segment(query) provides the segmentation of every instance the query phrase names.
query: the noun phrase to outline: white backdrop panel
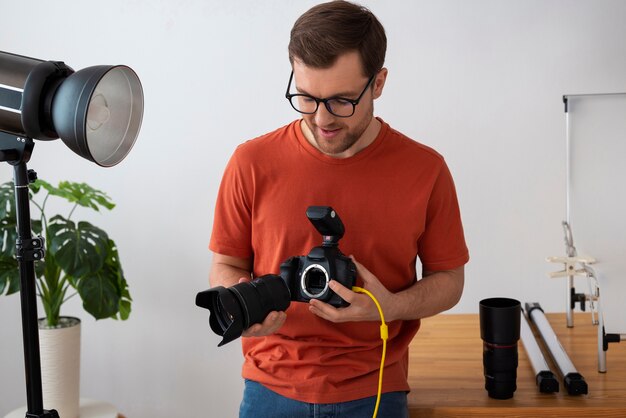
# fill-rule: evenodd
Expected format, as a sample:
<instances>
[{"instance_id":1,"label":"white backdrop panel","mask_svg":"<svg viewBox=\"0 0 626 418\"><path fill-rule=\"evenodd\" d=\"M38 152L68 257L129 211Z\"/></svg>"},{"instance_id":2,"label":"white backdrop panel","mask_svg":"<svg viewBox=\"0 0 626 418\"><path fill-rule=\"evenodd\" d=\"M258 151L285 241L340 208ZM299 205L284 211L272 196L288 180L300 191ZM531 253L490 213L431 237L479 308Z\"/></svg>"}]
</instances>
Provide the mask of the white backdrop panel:
<instances>
[{"instance_id":1,"label":"white backdrop panel","mask_svg":"<svg viewBox=\"0 0 626 418\"><path fill-rule=\"evenodd\" d=\"M581 96L569 98L569 116L571 157L570 174L570 218L574 241L580 255L587 255L597 259L597 263L593 267L599 273L600 291L602 307L605 313L605 327L607 332L626 333L626 130L626 94L606 96ZM587 292L586 284L577 280L577 291Z\"/></svg>"}]
</instances>

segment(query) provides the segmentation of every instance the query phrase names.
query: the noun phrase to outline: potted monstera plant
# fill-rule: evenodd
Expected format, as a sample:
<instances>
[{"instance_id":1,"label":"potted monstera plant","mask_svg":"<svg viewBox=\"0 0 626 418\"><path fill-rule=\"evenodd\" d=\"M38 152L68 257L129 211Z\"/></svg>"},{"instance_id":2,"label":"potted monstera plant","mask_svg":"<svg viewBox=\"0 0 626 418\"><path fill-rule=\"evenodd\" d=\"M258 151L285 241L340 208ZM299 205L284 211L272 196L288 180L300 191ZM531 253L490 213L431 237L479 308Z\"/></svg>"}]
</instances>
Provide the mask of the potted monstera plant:
<instances>
[{"instance_id":1,"label":"potted monstera plant","mask_svg":"<svg viewBox=\"0 0 626 418\"><path fill-rule=\"evenodd\" d=\"M81 298L83 308L96 319L112 318L126 320L131 312L131 299L115 243L105 231L85 221L74 221L77 209L110 210L115 206L106 194L83 183L63 181L56 187L40 179L30 184L30 197L33 235L42 235L45 239L45 259L35 262L37 293L46 316L39 321L44 406L58 410L61 417L77 417L79 408L80 319L61 316L61 307L68 300L77 295ZM13 182L7 182L0 186L0 295L18 293L20 286L18 264L15 257L16 229L16 214ZM53 200L60 200L66 210L62 213L50 214ZM60 370L59 364L67 364L70 369ZM59 207L56 201L53 208L57 211Z\"/></svg>"}]
</instances>

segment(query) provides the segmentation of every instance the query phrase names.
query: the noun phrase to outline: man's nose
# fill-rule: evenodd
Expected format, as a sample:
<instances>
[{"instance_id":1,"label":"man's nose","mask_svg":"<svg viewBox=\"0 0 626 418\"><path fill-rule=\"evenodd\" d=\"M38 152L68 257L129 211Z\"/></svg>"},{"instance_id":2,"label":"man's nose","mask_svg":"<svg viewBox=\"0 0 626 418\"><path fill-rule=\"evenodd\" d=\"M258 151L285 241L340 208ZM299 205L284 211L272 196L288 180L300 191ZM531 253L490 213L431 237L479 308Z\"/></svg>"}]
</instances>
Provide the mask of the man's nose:
<instances>
[{"instance_id":1,"label":"man's nose","mask_svg":"<svg viewBox=\"0 0 626 418\"><path fill-rule=\"evenodd\" d=\"M324 103L320 103L318 107L317 111L314 116L315 116L315 121L318 126L326 126L330 124L334 121L336 117L331 113L329 111Z\"/></svg>"}]
</instances>

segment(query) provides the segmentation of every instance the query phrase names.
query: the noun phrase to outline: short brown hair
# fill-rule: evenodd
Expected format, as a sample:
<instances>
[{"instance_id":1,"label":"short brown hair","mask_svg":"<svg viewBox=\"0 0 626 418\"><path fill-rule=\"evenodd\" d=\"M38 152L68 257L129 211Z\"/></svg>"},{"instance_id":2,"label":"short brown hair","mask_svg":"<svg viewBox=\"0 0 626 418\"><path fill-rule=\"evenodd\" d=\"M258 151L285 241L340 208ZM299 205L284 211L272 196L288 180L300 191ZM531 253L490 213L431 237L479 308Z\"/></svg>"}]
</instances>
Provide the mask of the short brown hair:
<instances>
[{"instance_id":1,"label":"short brown hair","mask_svg":"<svg viewBox=\"0 0 626 418\"><path fill-rule=\"evenodd\" d=\"M291 36L289 46L289 58L292 65L296 59L307 66L318 68L327 68L333 65L339 56L350 51L357 51L360 55L363 66L364 75L369 77L374 75L383 67L386 50L386 37L384 28L372 12L367 7L340 0L321 4L314 6L297 19L291 31Z\"/></svg>"}]
</instances>

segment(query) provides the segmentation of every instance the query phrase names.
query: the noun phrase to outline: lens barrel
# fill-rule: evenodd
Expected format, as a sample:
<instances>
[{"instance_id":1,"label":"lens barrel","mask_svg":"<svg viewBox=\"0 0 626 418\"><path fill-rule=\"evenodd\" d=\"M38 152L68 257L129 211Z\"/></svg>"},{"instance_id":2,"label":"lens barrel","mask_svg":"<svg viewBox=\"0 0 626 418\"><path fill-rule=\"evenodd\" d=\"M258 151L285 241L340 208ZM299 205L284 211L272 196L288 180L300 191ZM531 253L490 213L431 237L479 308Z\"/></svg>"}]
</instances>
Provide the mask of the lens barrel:
<instances>
[{"instance_id":1,"label":"lens barrel","mask_svg":"<svg viewBox=\"0 0 626 418\"><path fill-rule=\"evenodd\" d=\"M483 342L483 359L485 382L485 387L490 397L497 399L507 399L512 397L516 389L516 383L518 360L518 353L517 344L520 334L521 307L520 302L514 299L502 298L483 299L479 304L480 331Z\"/></svg>"},{"instance_id":2,"label":"lens barrel","mask_svg":"<svg viewBox=\"0 0 626 418\"><path fill-rule=\"evenodd\" d=\"M488 392L489 396L496 399L508 399L512 397L516 389L516 371L518 364L518 354L517 345L505 347L496 346L483 342L483 361L485 381L485 388Z\"/></svg>"}]
</instances>

